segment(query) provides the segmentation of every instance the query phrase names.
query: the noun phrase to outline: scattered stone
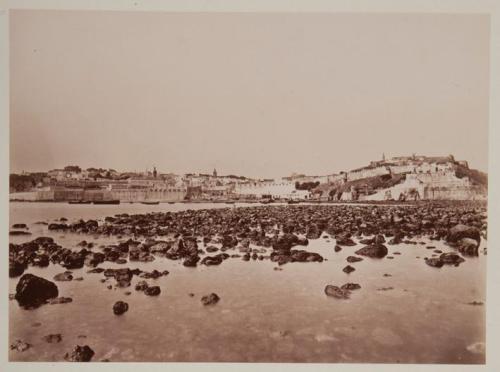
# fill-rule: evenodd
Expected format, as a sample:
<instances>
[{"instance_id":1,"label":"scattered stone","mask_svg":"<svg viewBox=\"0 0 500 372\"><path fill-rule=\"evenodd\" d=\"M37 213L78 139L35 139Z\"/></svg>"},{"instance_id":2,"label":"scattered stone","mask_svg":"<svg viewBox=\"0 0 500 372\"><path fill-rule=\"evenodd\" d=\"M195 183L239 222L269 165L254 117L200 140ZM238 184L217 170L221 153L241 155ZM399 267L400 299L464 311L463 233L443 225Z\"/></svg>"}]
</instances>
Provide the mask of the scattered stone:
<instances>
[{"instance_id":1,"label":"scattered stone","mask_svg":"<svg viewBox=\"0 0 500 372\"><path fill-rule=\"evenodd\" d=\"M350 297L350 291L346 289L339 288L338 286L328 285L327 285L324 290L326 295L332 297L340 299L349 299Z\"/></svg>"},{"instance_id":2,"label":"scattered stone","mask_svg":"<svg viewBox=\"0 0 500 372\"><path fill-rule=\"evenodd\" d=\"M10 349L13 350L15 350L19 352L23 352L27 350L32 347L32 345L23 341L18 339L13 343L10 345Z\"/></svg>"},{"instance_id":3,"label":"scattered stone","mask_svg":"<svg viewBox=\"0 0 500 372\"><path fill-rule=\"evenodd\" d=\"M381 258L385 257L388 253L388 251L387 247L382 244L377 243L367 246L366 246L360 249L355 252L356 254L373 258Z\"/></svg>"},{"instance_id":4,"label":"scattered stone","mask_svg":"<svg viewBox=\"0 0 500 372\"><path fill-rule=\"evenodd\" d=\"M348 274L356 270L355 269L355 268L349 265L348 265L343 268L343 272L347 273Z\"/></svg>"},{"instance_id":5,"label":"scattered stone","mask_svg":"<svg viewBox=\"0 0 500 372\"><path fill-rule=\"evenodd\" d=\"M343 290L356 290L361 288L361 286L359 284L355 283L347 283L339 287Z\"/></svg>"},{"instance_id":6,"label":"scattered stone","mask_svg":"<svg viewBox=\"0 0 500 372\"><path fill-rule=\"evenodd\" d=\"M71 272L63 272L65 273L56 274L53 279L56 281L69 281L73 280L73 276L72 276Z\"/></svg>"},{"instance_id":7,"label":"scattered stone","mask_svg":"<svg viewBox=\"0 0 500 372\"><path fill-rule=\"evenodd\" d=\"M143 291L147 289L149 287L147 282L143 280L144 281L140 281L136 284L135 289L137 291Z\"/></svg>"},{"instance_id":8,"label":"scattered stone","mask_svg":"<svg viewBox=\"0 0 500 372\"><path fill-rule=\"evenodd\" d=\"M74 348L70 353L66 353L64 357L65 360L69 362L90 362L95 353L88 345L80 346L78 345L74 347Z\"/></svg>"},{"instance_id":9,"label":"scattered stone","mask_svg":"<svg viewBox=\"0 0 500 372\"><path fill-rule=\"evenodd\" d=\"M31 232L27 231L19 230L11 230L10 232L9 230L9 235L12 236L31 235Z\"/></svg>"},{"instance_id":10,"label":"scattered stone","mask_svg":"<svg viewBox=\"0 0 500 372\"><path fill-rule=\"evenodd\" d=\"M442 253L439 257L439 258L443 263L444 264L458 265L463 262L465 261L462 257L457 254L450 252L446 253Z\"/></svg>"},{"instance_id":11,"label":"scattered stone","mask_svg":"<svg viewBox=\"0 0 500 372\"><path fill-rule=\"evenodd\" d=\"M211 293L211 294L204 296L201 299L202 304L206 306L209 305L213 305L220 301L220 297L215 293Z\"/></svg>"},{"instance_id":12,"label":"scattered stone","mask_svg":"<svg viewBox=\"0 0 500 372\"><path fill-rule=\"evenodd\" d=\"M363 261L363 258L354 256L348 256L346 260L347 260L347 262L351 263L360 262L358 261Z\"/></svg>"},{"instance_id":13,"label":"scattered stone","mask_svg":"<svg viewBox=\"0 0 500 372\"><path fill-rule=\"evenodd\" d=\"M52 299L48 300L48 303L52 305L57 304L61 304L70 303L72 302L72 298L68 297L59 297Z\"/></svg>"},{"instance_id":14,"label":"scattered stone","mask_svg":"<svg viewBox=\"0 0 500 372\"><path fill-rule=\"evenodd\" d=\"M160 287L156 286L150 286L152 287L147 287L144 291L145 294L149 296L158 296L161 292L161 291Z\"/></svg>"},{"instance_id":15,"label":"scattered stone","mask_svg":"<svg viewBox=\"0 0 500 372\"><path fill-rule=\"evenodd\" d=\"M432 267L441 268L444 264L444 262L439 258L424 258L426 264Z\"/></svg>"},{"instance_id":16,"label":"scattered stone","mask_svg":"<svg viewBox=\"0 0 500 372\"><path fill-rule=\"evenodd\" d=\"M125 302L121 301L117 301L113 306L113 313L116 315L121 315L126 312L128 311L129 305Z\"/></svg>"},{"instance_id":17,"label":"scattered stone","mask_svg":"<svg viewBox=\"0 0 500 372\"><path fill-rule=\"evenodd\" d=\"M16 293L15 297L21 307L26 308L36 308L45 303L49 300L58 296L58 288L54 283L32 274L24 274L20 279L16 287Z\"/></svg>"},{"instance_id":18,"label":"scattered stone","mask_svg":"<svg viewBox=\"0 0 500 372\"><path fill-rule=\"evenodd\" d=\"M62 335L60 334L50 334L42 337L43 340L48 343L58 343L62 341Z\"/></svg>"},{"instance_id":19,"label":"scattered stone","mask_svg":"<svg viewBox=\"0 0 500 372\"><path fill-rule=\"evenodd\" d=\"M28 228L26 224L24 223L16 223L12 225L12 228L17 229L26 229Z\"/></svg>"}]
</instances>

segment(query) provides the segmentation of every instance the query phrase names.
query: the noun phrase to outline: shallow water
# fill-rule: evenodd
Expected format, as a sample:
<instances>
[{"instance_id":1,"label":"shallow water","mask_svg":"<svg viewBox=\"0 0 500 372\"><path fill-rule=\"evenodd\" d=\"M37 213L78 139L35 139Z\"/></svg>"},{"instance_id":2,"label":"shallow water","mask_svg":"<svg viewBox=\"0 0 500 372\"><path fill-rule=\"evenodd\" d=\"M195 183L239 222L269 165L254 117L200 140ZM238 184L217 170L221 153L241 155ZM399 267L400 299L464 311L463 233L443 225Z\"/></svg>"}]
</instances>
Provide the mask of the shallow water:
<instances>
[{"instance_id":1,"label":"shallow water","mask_svg":"<svg viewBox=\"0 0 500 372\"><path fill-rule=\"evenodd\" d=\"M334 252L335 240L322 238L311 240L307 250L319 253L328 260L321 263L294 263L283 265L281 271L273 270L277 265L269 260L244 262L239 258L230 258L218 266L189 268L176 261L157 257L150 263L133 262L122 265L106 262L98 266L105 268L126 267L147 270L171 271L167 277L146 280L162 287L159 297L149 297L133 289L136 282L143 279L133 276L131 288L106 289L113 281L102 283L103 274L87 274L88 267L72 271L74 277L82 276L84 281L56 282L61 296L74 298L71 304L45 305L35 310L22 310L15 301L9 301L9 328L10 342L20 339L34 346L25 352L9 351L10 361L62 361L65 353L77 345L89 345L96 353L93 360L130 361L253 362L332 362L439 363L485 363L485 307L468 305L472 301L485 302L486 255L468 259L458 267L448 266L438 269L427 266L422 258L433 255L424 245L388 245L390 259L368 259L352 264L357 270L349 274L342 272L346 259L359 247L344 247L341 252ZM96 246L119 241L116 237L95 239L91 236L47 231L47 226L33 224L38 221L52 221L64 216L71 222L78 219L99 219L119 213L144 213L154 211L177 211L186 209L227 208L225 204L170 204L74 205L55 203L10 203L10 223L28 223L32 236L10 236L10 242L18 243L31 240L39 236L52 236L58 244L71 248L82 240L95 241ZM325 296L324 287L328 284L341 285L348 282L359 283L362 288L352 292L350 300L339 300ZM52 265L46 268L30 268L26 271L50 279L66 269ZM113 315L112 306L118 299L128 302L130 310L121 316ZM212 292L217 293L221 299L215 306L203 306L199 298ZM49 344L42 340L43 335L62 333L62 343ZM445 252L454 250L442 243L415 238ZM19 278L9 279L9 291L13 293Z\"/></svg>"}]
</instances>

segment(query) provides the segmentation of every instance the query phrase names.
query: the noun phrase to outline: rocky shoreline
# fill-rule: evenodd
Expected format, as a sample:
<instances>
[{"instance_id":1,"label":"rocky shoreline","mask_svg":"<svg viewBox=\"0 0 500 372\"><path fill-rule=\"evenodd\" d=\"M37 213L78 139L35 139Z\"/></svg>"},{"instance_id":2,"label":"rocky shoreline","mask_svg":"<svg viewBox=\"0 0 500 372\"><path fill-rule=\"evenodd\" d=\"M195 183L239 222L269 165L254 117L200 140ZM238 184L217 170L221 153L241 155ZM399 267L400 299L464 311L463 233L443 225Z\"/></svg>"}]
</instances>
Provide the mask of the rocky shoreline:
<instances>
[{"instance_id":1,"label":"rocky shoreline","mask_svg":"<svg viewBox=\"0 0 500 372\"><path fill-rule=\"evenodd\" d=\"M486 210L485 206L466 203L462 205L434 203L422 205L388 206L367 205L314 205L270 206L193 210L139 214L119 214L99 220L60 221L47 224L47 229L53 232L78 233L84 237L76 250L61 246L52 237L40 237L25 243L9 245L9 277L19 278L15 294L10 295L25 309L33 309L45 304L66 303L72 299L59 296L56 282L63 281L82 280L74 272L87 267L87 273L101 275L109 289L130 287L133 276L141 278L134 289L148 296L161 296L161 287L147 282L170 274L167 270L144 271L127 267L115 269L105 268L106 262L128 265L138 262L150 262L160 257L181 262L186 267L222 265L226 260L238 259L245 261L270 261L276 263L275 269L298 262L324 264L325 259L318 253L306 250L310 241L318 239L335 240L334 251L338 252L357 246L347 258L347 265L341 269L348 275L356 269L356 263L365 260L393 259L388 253L387 245L407 244L422 245L423 254L434 247L422 243L422 238L445 242L453 250L449 252L433 251L431 257L421 257L422 263L438 269L446 265L457 266L469 257L478 255L480 242L487 237ZM352 291L361 290L363 285L346 281L346 283L319 283L320 290L324 289L325 295L337 299L349 299ZM52 278L42 278L25 272L30 266L47 267L50 263L66 269ZM78 346L63 358L73 361L89 361L94 354L88 345ZM98 236L106 237L115 236L120 243L99 246L87 240ZM208 293L200 299L203 305L213 305L222 300L216 293ZM118 301L110 311L119 316L130 309L126 301ZM20 352L32 346L18 339L11 348Z\"/></svg>"}]
</instances>

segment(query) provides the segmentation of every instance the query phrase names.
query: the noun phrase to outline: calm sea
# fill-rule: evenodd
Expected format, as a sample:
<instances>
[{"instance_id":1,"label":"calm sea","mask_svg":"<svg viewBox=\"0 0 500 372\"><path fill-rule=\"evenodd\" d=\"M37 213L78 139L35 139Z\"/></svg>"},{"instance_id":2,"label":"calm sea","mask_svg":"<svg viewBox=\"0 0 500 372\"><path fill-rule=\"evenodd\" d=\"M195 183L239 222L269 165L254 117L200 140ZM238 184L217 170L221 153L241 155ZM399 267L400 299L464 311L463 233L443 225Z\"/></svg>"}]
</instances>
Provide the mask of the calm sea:
<instances>
[{"instance_id":1,"label":"calm sea","mask_svg":"<svg viewBox=\"0 0 500 372\"><path fill-rule=\"evenodd\" d=\"M354 264L357 270L348 275L342 272L347 256L352 254L357 247L346 247L339 253L334 252L335 239L311 240L307 250L319 253L328 260L321 263L293 263L282 266L282 271L273 270L277 265L269 260L244 262L239 258L228 259L219 266L189 268L182 266L181 262L158 258L149 263L134 262L120 265L107 262L99 266L105 268L126 267L147 270L170 270L170 275L149 282L162 287L159 297L149 297L132 289L139 279L135 275L129 288L107 289L108 283L101 283L102 274L86 274L87 267L74 271L74 277L82 276L84 281L56 282L61 296L74 298L71 304L45 305L35 310L22 310L15 301L9 301L9 328L10 342L20 339L34 346L25 352L9 351L10 361L62 361L64 354L77 345L88 345L96 352L93 361L108 359L112 361L257 362L304 362L467 363L485 363L485 307L468 305L472 301L485 301L486 256L471 258L458 267L430 268L422 259L433 254L422 245L388 245L389 252L401 252L394 259L372 260L367 258ZM116 237L106 238L66 233L48 232L47 226L34 223L38 221L51 222L65 216L70 222L80 219L101 219L119 213L138 213L210 208L234 208L224 204L170 204L73 205L58 203L14 203L10 204L10 223L27 223L33 236L10 237L12 243L28 241L40 236L52 236L61 246L77 249L76 244L82 240L93 241L96 246L118 242ZM341 285L348 282L360 283L362 289L353 292L350 300L338 300L325 296L324 287L328 284ZM50 280L65 268L52 265L46 268L30 268L26 271ZM203 306L200 301L201 296L216 292L222 300L214 306ZM112 311L113 304L120 300L128 302L130 311L121 316L115 316ZM62 333L62 342L52 344L42 341L43 335ZM432 241L432 245L445 252L452 250L441 242ZM19 278L9 279L10 293L14 293Z\"/></svg>"}]
</instances>

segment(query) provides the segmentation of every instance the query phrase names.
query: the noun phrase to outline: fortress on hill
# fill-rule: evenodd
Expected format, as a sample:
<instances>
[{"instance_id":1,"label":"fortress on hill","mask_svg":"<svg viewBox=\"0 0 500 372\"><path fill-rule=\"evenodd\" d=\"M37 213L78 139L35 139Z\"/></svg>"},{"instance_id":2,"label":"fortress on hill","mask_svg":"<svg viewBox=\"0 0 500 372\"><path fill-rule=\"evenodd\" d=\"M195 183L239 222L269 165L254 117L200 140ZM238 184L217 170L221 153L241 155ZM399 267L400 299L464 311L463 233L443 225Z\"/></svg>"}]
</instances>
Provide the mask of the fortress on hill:
<instances>
[{"instance_id":1,"label":"fortress on hill","mask_svg":"<svg viewBox=\"0 0 500 372\"><path fill-rule=\"evenodd\" d=\"M320 199L326 196L331 200L467 200L485 200L487 196L487 177L484 173L469 169L467 161L456 161L452 155L443 157L413 156L394 157L387 160L383 154L382 160L372 162L367 166L329 177L327 184L321 185L313 192L320 194Z\"/></svg>"}]
</instances>

